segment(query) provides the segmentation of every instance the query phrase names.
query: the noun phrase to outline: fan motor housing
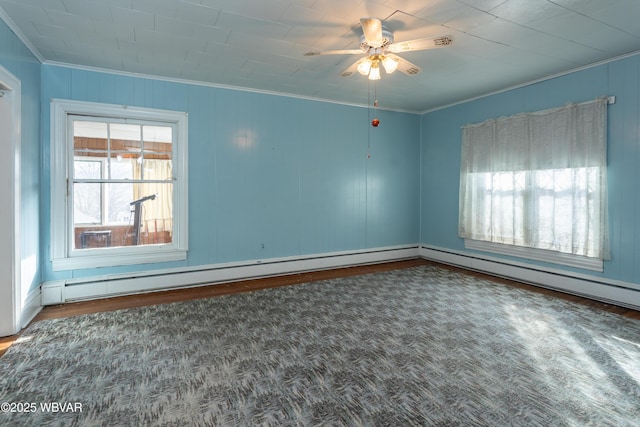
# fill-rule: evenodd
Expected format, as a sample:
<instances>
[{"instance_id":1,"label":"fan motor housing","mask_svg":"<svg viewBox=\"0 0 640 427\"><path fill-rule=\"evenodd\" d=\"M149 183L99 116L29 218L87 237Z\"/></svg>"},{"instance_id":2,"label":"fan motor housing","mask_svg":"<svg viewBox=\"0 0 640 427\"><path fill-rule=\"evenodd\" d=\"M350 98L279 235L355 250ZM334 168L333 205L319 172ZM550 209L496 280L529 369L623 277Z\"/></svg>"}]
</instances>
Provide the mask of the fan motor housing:
<instances>
[{"instance_id":1,"label":"fan motor housing","mask_svg":"<svg viewBox=\"0 0 640 427\"><path fill-rule=\"evenodd\" d=\"M364 33L360 38L360 44L361 48L364 52L368 52L370 48L384 48L393 43L394 41L393 33L383 26L382 29L382 42L381 46L373 46L368 43L366 39Z\"/></svg>"}]
</instances>

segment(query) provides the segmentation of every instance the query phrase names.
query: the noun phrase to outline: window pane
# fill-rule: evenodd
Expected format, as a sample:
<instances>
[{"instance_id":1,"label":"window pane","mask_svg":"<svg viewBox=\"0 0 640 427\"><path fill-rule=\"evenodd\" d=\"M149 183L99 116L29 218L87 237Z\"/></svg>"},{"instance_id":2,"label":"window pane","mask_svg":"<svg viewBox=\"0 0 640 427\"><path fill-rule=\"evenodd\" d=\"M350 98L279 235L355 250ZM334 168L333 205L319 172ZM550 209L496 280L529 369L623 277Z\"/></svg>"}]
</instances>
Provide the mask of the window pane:
<instances>
[{"instance_id":1,"label":"window pane","mask_svg":"<svg viewBox=\"0 0 640 427\"><path fill-rule=\"evenodd\" d=\"M133 184L121 183L112 183L108 184L105 184L107 193L108 194L106 211L109 224L127 224L131 222L132 218L132 208L130 204L133 200Z\"/></svg>"},{"instance_id":2,"label":"window pane","mask_svg":"<svg viewBox=\"0 0 640 427\"><path fill-rule=\"evenodd\" d=\"M114 173L118 174L114 165L115 162L128 162L132 160L142 159L143 145L141 137L141 126L129 124L109 123L110 139L110 153L111 151L110 168L111 174L110 179L118 179L133 178L133 171L130 176L115 177ZM120 169L121 173L124 169Z\"/></svg>"},{"instance_id":3,"label":"window pane","mask_svg":"<svg viewBox=\"0 0 640 427\"><path fill-rule=\"evenodd\" d=\"M73 187L74 212L73 217L74 224L100 224L102 219L101 212L101 184L75 183Z\"/></svg>"},{"instance_id":4,"label":"window pane","mask_svg":"<svg viewBox=\"0 0 640 427\"><path fill-rule=\"evenodd\" d=\"M128 159L117 155L114 159L112 155L112 160L110 163L110 179L134 179L134 171L136 160Z\"/></svg>"},{"instance_id":5,"label":"window pane","mask_svg":"<svg viewBox=\"0 0 640 427\"><path fill-rule=\"evenodd\" d=\"M143 128L143 138L145 142L155 142L172 143L173 128L166 126L154 126L145 125Z\"/></svg>"},{"instance_id":6,"label":"window pane","mask_svg":"<svg viewBox=\"0 0 640 427\"><path fill-rule=\"evenodd\" d=\"M171 168L172 152L172 144L173 128L166 126L143 126L144 144L142 179L151 180L170 180L172 176Z\"/></svg>"},{"instance_id":7,"label":"window pane","mask_svg":"<svg viewBox=\"0 0 640 427\"><path fill-rule=\"evenodd\" d=\"M74 137L97 138L106 139L108 135L107 130L107 123L101 122L81 121L77 120L73 122L74 131L73 132Z\"/></svg>"},{"instance_id":8,"label":"window pane","mask_svg":"<svg viewBox=\"0 0 640 427\"><path fill-rule=\"evenodd\" d=\"M171 144L165 143L160 143L146 142L145 140L144 147L144 160L171 160L172 156L171 149Z\"/></svg>"},{"instance_id":9,"label":"window pane","mask_svg":"<svg viewBox=\"0 0 640 427\"><path fill-rule=\"evenodd\" d=\"M74 179L101 179L101 167L102 163L100 161L84 160L74 160Z\"/></svg>"},{"instance_id":10,"label":"window pane","mask_svg":"<svg viewBox=\"0 0 640 427\"><path fill-rule=\"evenodd\" d=\"M98 122L73 121L74 141L74 157L87 157L104 158L108 149L107 139L108 133L107 124Z\"/></svg>"},{"instance_id":11,"label":"window pane","mask_svg":"<svg viewBox=\"0 0 640 427\"><path fill-rule=\"evenodd\" d=\"M142 142L138 140L137 141L129 140L115 139L111 139L111 152L113 156L118 159L136 159L140 157L142 152Z\"/></svg>"},{"instance_id":12,"label":"window pane","mask_svg":"<svg viewBox=\"0 0 640 427\"><path fill-rule=\"evenodd\" d=\"M101 203L102 197L100 184L80 184L76 183L73 187L74 212L73 219L75 224L100 224L102 219L101 212ZM101 161L74 161L74 177L78 179L99 179L101 176Z\"/></svg>"},{"instance_id":13,"label":"window pane","mask_svg":"<svg viewBox=\"0 0 640 427\"><path fill-rule=\"evenodd\" d=\"M141 135L141 126L139 125L126 124L116 123L110 123L110 138L113 140L138 141L142 140Z\"/></svg>"},{"instance_id":14,"label":"window pane","mask_svg":"<svg viewBox=\"0 0 640 427\"><path fill-rule=\"evenodd\" d=\"M139 202L133 205L134 213L132 225L135 219L135 208L139 205L140 215L140 225L139 240L140 244L150 244L171 243L173 238L173 182L168 183L152 183L138 184L134 185L134 199ZM131 231L135 234L135 230Z\"/></svg>"},{"instance_id":15,"label":"window pane","mask_svg":"<svg viewBox=\"0 0 640 427\"><path fill-rule=\"evenodd\" d=\"M145 159L143 165L144 163L144 179L149 180L163 180L170 181L172 176L172 164L170 160L151 160Z\"/></svg>"}]
</instances>

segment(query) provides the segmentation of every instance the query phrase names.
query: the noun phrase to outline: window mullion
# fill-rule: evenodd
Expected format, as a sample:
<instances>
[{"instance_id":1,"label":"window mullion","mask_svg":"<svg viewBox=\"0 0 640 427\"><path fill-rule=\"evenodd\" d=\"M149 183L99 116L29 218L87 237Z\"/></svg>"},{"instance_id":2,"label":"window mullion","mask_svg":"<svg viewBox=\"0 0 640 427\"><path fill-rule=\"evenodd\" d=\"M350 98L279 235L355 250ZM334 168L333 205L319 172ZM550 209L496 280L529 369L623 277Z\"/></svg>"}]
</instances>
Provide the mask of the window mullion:
<instances>
[{"instance_id":1,"label":"window mullion","mask_svg":"<svg viewBox=\"0 0 640 427\"><path fill-rule=\"evenodd\" d=\"M101 224L103 225L107 224L108 200L107 190L107 186L106 182L100 184L101 198ZM108 159L101 161L102 166L101 169L101 176L105 176L105 172L109 173Z\"/></svg>"},{"instance_id":2,"label":"window mullion","mask_svg":"<svg viewBox=\"0 0 640 427\"><path fill-rule=\"evenodd\" d=\"M107 123L107 154L106 161L107 179L111 179L111 166L110 162L111 154L111 123Z\"/></svg>"},{"instance_id":3,"label":"window mullion","mask_svg":"<svg viewBox=\"0 0 640 427\"><path fill-rule=\"evenodd\" d=\"M141 126L140 131L141 154L140 157L140 176L141 180L145 180L144 156L145 151L144 142L144 138L142 133L143 129Z\"/></svg>"}]
</instances>

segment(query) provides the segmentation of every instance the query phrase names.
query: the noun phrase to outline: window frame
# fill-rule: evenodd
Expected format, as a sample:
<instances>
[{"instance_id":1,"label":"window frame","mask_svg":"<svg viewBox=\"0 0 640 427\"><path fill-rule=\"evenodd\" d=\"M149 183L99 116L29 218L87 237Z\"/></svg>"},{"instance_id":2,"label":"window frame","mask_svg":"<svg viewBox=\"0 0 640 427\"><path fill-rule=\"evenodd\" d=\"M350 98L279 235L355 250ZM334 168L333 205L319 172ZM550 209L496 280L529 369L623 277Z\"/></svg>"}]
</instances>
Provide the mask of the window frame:
<instances>
[{"instance_id":1,"label":"window frame","mask_svg":"<svg viewBox=\"0 0 640 427\"><path fill-rule=\"evenodd\" d=\"M101 267L108 267L185 260L188 248L188 114L184 112L81 101L51 99L51 184L51 257L53 271ZM69 196L72 189L72 171L74 155L72 131L68 118L74 115L108 119L155 122L175 125L175 140L172 144L173 194L173 235L171 243L165 244L87 249L78 250L71 247L73 235L73 198Z\"/></svg>"}]
</instances>

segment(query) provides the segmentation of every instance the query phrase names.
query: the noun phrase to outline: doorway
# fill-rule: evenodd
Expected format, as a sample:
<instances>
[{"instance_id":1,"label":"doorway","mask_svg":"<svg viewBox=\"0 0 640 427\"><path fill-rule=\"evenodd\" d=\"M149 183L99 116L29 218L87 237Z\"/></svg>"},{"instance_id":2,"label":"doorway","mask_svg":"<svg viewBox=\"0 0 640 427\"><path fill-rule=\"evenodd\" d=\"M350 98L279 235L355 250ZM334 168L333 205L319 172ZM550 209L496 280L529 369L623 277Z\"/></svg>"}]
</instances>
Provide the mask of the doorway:
<instances>
[{"instance_id":1,"label":"doorway","mask_svg":"<svg viewBox=\"0 0 640 427\"><path fill-rule=\"evenodd\" d=\"M0 158L0 336L12 335L19 331L21 320L20 238L19 208L20 204L20 102L20 81L0 65L0 148L4 154Z\"/></svg>"}]
</instances>

